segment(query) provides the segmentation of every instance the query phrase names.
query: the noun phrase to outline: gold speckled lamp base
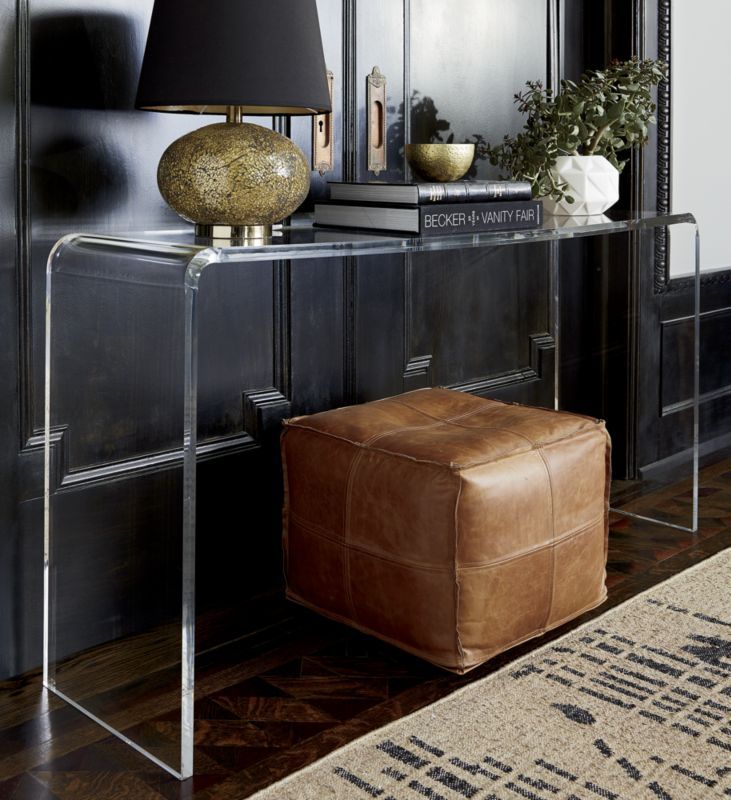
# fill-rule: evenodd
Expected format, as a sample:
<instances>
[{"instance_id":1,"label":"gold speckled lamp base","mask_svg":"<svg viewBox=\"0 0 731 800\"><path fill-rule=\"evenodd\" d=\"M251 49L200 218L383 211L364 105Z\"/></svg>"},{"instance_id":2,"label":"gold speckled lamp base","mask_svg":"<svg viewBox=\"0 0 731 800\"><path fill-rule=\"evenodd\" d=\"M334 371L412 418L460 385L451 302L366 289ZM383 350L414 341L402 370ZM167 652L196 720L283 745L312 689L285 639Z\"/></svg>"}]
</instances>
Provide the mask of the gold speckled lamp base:
<instances>
[{"instance_id":1,"label":"gold speckled lamp base","mask_svg":"<svg viewBox=\"0 0 731 800\"><path fill-rule=\"evenodd\" d=\"M158 186L165 201L183 218L199 226L228 226L243 232L249 226L270 226L293 213L306 197L309 188L310 170L304 155L292 141L268 128L248 123L227 122L209 125L185 135L171 144L163 154L158 169Z\"/></svg>"}]
</instances>

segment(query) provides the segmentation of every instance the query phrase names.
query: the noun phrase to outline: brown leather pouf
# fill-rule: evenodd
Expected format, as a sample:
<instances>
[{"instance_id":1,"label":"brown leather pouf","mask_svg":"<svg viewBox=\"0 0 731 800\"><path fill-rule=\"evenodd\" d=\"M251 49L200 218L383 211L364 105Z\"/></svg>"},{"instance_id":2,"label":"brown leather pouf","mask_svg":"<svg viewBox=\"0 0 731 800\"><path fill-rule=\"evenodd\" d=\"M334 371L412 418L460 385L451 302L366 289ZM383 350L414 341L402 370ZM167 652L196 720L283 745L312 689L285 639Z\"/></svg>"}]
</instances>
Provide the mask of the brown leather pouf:
<instances>
[{"instance_id":1,"label":"brown leather pouf","mask_svg":"<svg viewBox=\"0 0 731 800\"><path fill-rule=\"evenodd\" d=\"M288 597L327 616L381 638L442 667L461 674L506 649L558 625L603 602L605 596L610 441L602 421L576 415L489 400L450 390L430 389L289 420L281 437L285 480L284 545Z\"/></svg>"}]
</instances>

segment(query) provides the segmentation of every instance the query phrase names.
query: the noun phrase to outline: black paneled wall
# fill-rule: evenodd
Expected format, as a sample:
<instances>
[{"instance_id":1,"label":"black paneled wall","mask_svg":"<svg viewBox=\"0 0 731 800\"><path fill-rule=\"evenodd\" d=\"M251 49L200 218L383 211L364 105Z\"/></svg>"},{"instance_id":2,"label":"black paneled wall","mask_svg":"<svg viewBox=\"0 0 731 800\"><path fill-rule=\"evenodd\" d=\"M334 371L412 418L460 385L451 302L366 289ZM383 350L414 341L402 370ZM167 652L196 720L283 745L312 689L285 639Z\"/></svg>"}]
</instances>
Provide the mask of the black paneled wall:
<instances>
[{"instance_id":1,"label":"black paneled wall","mask_svg":"<svg viewBox=\"0 0 731 800\"><path fill-rule=\"evenodd\" d=\"M281 587L277 430L282 417L387 395L430 384L456 385L490 394L549 405L552 397L553 344L549 336L545 248L531 245L510 251L256 265L224 278L211 273L202 310L200 437L211 445L212 455L199 470L199 608L230 607L250 596ZM164 148L182 133L211 120L134 111L132 105L152 0L0 0L4 67L0 120L6 146L1 157L0 263L3 388L0 506L0 678L39 664L41 649L44 282L45 262L53 241L73 230L103 233L185 227L160 199L155 184L155 167ZM160 500L179 492L175 470L161 466L119 475L132 447L162 452L177 433L180 397L174 372L160 360L160 352L180 353L164 304L157 293L140 286L112 296L101 285L94 296L96 333L127 370L111 369L108 363L70 365L57 377L53 424L60 430L55 462L74 473L73 490L66 491L59 507L75 521L75 547L61 557L69 571L65 611L77 634L69 648L90 645L112 628L122 635L139 623L160 620L172 610L156 601L155 566L176 551L179 519ZM511 97L529 77L551 80L560 26L549 27L552 3L541 0L462 0L457 4L438 0L318 0L327 66L334 74L334 166L330 174L314 175L311 199L325 196L327 179L369 179L366 149L366 77L376 65L387 78L387 170L379 178L398 181L409 175L403 158L403 141L496 139L519 125ZM312 121L302 119L257 121L286 126L309 158ZM74 583L93 573L99 600L93 607L74 600ZM136 568L124 574L113 554L133 553ZM134 482L136 498L148 498L131 509L126 499ZM482 161L475 174L493 174ZM242 485L254 499L242 501Z\"/></svg>"},{"instance_id":2,"label":"black paneled wall","mask_svg":"<svg viewBox=\"0 0 731 800\"><path fill-rule=\"evenodd\" d=\"M20 359L18 339L25 327L26 311L19 299L18 252L22 243L16 237L16 185L20 166L16 155L17 137L15 64L17 31L14 0L0 0L0 39L2 46L0 53L0 133L4 145L0 150L0 296L3 306L0 316L0 371L3 377L0 381L0 455L0 675L9 673L17 669L16 649L21 639L22 619L38 613L26 605L35 599L38 609L41 602L32 594L40 584L29 584L28 572L19 571L19 564L34 564L38 574L41 552L37 546L38 536L24 535L20 523L22 497L17 459L22 440L20 424L20 371L25 368ZM38 661L37 649L32 658Z\"/></svg>"}]
</instances>

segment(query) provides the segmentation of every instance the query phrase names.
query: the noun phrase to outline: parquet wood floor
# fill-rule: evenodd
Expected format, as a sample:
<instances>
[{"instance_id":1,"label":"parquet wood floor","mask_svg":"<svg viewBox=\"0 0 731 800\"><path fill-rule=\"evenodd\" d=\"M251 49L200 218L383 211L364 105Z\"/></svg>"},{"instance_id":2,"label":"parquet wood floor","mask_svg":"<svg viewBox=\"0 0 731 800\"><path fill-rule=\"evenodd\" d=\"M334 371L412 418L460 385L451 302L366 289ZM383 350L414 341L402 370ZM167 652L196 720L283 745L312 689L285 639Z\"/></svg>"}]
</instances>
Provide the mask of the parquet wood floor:
<instances>
[{"instance_id":1,"label":"parquet wood floor","mask_svg":"<svg viewBox=\"0 0 731 800\"><path fill-rule=\"evenodd\" d=\"M181 784L78 712L42 690L38 671L0 684L0 800L240 800L369 731L427 705L644 590L731 545L731 459L702 470L701 528L695 535L615 515L611 521L608 573L609 600L600 609L496 658L464 677L450 675L384 644L272 597L268 599L258 628L236 642L200 655L197 662L196 741L196 777ZM129 730L156 736L163 750L171 736L174 714L157 695L139 697L143 716L125 720ZM691 498L683 487L652 497L653 504L670 518L687 508Z\"/></svg>"}]
</instances>

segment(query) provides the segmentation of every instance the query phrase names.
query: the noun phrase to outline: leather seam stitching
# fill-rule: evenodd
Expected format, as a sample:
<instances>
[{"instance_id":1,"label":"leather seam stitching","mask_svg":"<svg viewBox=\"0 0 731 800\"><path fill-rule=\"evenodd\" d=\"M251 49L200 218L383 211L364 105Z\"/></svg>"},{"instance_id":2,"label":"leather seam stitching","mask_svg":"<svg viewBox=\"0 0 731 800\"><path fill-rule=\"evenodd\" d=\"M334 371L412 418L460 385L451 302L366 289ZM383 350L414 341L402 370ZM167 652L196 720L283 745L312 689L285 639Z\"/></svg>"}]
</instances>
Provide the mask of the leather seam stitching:
<instances>
[{"instance_id":1,"label":"leather seam stitching","mask_svg":"<svg viewBox=\"0 0 731 800\"><path fill-rule=\"evenodd\" d=\"M504 401L493 398L485 398L478 395L460 390L455 390L465 395L473 397L485 403L482 409L476 409L474 413L489 410L496 413L510 407L514 407L537 410L543 413L548 413L558 416L570 416L588 423L593 424L604 421L599 418L573 412L569 412L552 408L535 407L520 403L509 401ZM404 402L403 397L414 392L410 392L403 395L399 395L374 401L378 403L389 401L433 419L440 419L423 410ZM445 387L435 387L431 389L426 388L414 391L425 392L434 391L435 389L450 392L456 391ZM458 420L473 413L471 411L443 421Z\"/></svg>"},{"instance_id":2,"label":"leather seam stitching","mask_svg":"<svg viewBox=\"0 0 731 800\"><path fill-rule=\"evenodd\" d=\"M437 422L451 422L472 416L472 415L486 411L495 412L502 409L506 404L500 401L483 399L486 405L450 417L444 418L438 417L424 410L411 405L405 402L397 396L389 399L394 403L424 416ZM499 403L502 408L499 409L492 407L492 403Z\"/></svg>"},{"instance_id":3,"label":"leather seam stitching","mask_svg":"<svg viewBox=\"0 0 731 800\"><path fill-rule=\"evenodd\" d=\"M516 554L503 557L499 559L481 562L470 562L460 565L460 570L469 571L482 569L501 565L542 551L549 548L555 549L558 546L593 529L600 523L604 523L604 512L592 521L576 528L568 532L557 538L552 538L551 541L520 552Z\"/></svg>"},{"instance_id":4,"label":"leather seam stitching","mask_svg":"<svg viewBox=\"0 0 731 800\"><path fill-rule=\"evenodd\" d=\"M290 520L306 532L339 546L347 548L369 556L401 566L412 567L426 571L443 572L450 572L452 567L405 559L396 558L389 554L373 550L332 535L321 528L304 520L296 514L290 511ZM475 571L509 563L564 543L571 539L589 531L598 524L604 522L604 511L595 519L551 541L517 553L497 559L483 562L471 562L456 565L459 571Z\"/></svg>"},{"instance_id":5,"label":"leather seam stitching","mask_svg":"<svg viewBox=\"0 0 731 800\"><path fill-rule=\"evenodd\" d=\"M454 626L455 634L456 646L461 667L464 671L465 663L465 654L462 642L459 628L460 614L460 570L458 565L459 539L459 507L463 486L463 479L461 474L457 473L459 484L454 510L454 546L452 562L454 578L454 610L455 622Z\"/></svg>"},{"instance_id":6,"label":"leather seam stitching","mask_svg":"<svg viewBox=\"0 0 731 800\"><path fill-rule=\"evenodd\" d=\"M375 447L370 444L358 442L341 435L300 424L292 425L287 425L298 429L344 442L361 450L367 450L384 455L417 463L430 464L451 471L460 471L497 463L536 451L546 446L550 446L594 432L595 428L583 428L560 437L546 441L534 443L529 449L514 452L510 452L495 458L463 463L447 463L416 457L406 454ZM514 432L503 428L494 428L491 430L500 430L509 433ZM399 428L399 432L413 430L408 428Z\"/></svg>"},{"instance_id":7,"label":"leather seam stitching","mask_svg":"<svg viewBox=\"0 0 731 800\"><path fill-rule=\"evenodd\" d=\"M364 441L362 445L367 447L373 442L398 433L417 431L432 428L436 428L443 425L457 425L458 421L474 416L485 410L481 408L445 419L441 419L424 414L427 418L435 420L429 424L406 426L398 427L386 432L375 434ZM413 408L401 402L400 405L418 413L424 413L419 410Z\"/></svg>"},{"instance_id":8,"label":"leather seam stitching","mask_svg":"<svg viewBox=\"0 0 731 800\"><path fill-rule=\"evenodd\" d=\"M343 560L343 575L346 594L346 599L352 618L357 621L358 617L355 606L352 593L352 586L350 564L350 553L353 547L350 541L350 525L352 502L352 486L355 478L356 468L363 455L363 450L358 450L351 462L349 468L346 487L346 493L344 515L343 545L345 550Z\"/></svg>"},{"instance_id":9,"label":"leather seam stitching","mask_svg":"<svg viewBox=\"0 0 731 800\"><path fill-rule=\"evenodd\" d=\"M550 621L553 609L555 593L555 581L556 562L555 553L556 533L555 516L554 493L550 467L546 459L542 448L538 448L538 453L540 456L547 474L549 491L552 537L551 558L550 575L550 598L545 618L540 628L545 630Z\"/></svg>"}]
</instances>

